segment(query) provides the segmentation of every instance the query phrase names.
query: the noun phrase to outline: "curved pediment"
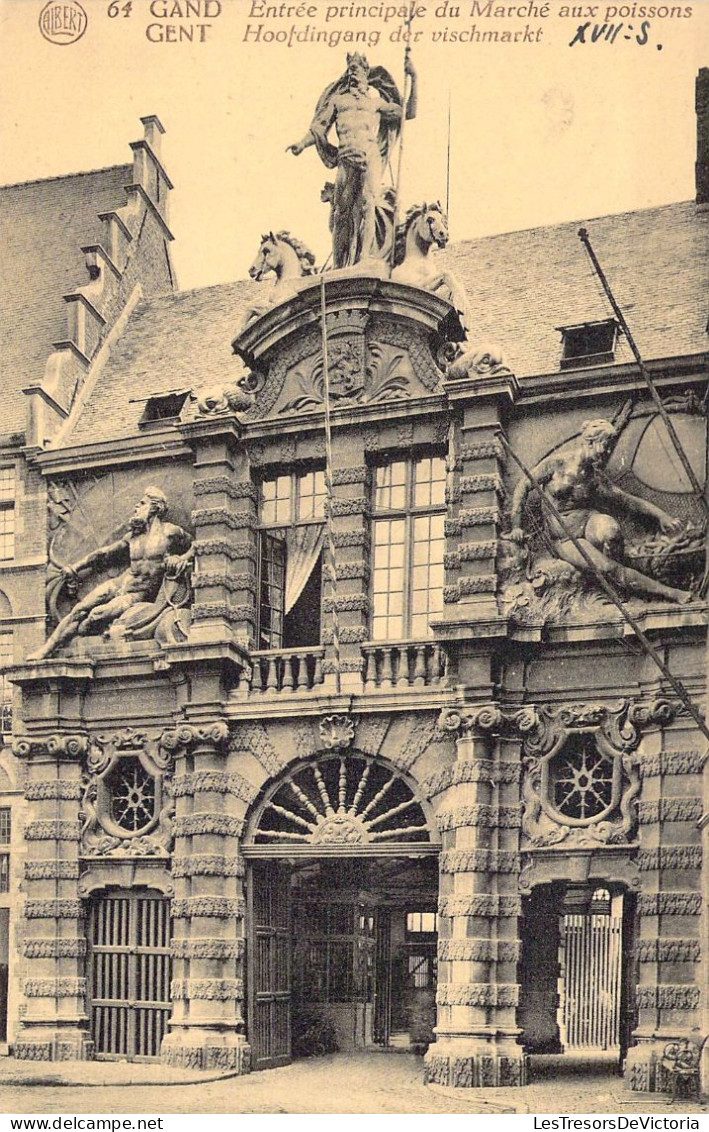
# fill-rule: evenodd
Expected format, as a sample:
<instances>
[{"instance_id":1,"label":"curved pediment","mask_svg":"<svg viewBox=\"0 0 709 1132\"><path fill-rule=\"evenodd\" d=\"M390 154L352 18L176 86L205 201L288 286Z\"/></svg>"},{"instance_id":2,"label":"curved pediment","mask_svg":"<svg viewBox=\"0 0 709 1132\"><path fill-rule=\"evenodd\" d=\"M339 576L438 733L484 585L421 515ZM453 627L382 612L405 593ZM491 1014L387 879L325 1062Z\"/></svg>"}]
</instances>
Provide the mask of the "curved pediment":
<instances>
[{"instance_id":1,"label":"curved pediment","mask_svg":"<svg viewBox=\"0 0 709 1132\"><path fill-rule=\"evenodd\" d=\"M446 344L463 340L465 334L454 306L434 294L415 287L371 277L342 272L326 276L324 302L328 344L328 368L331 408L339 408L417 398L438 391L444 375L443 364ZM250 323L233 342L233 349L253 371L255 402L248 419L316 412L323 407L324 389L322 340L323 276L304 280L297 292Z\"/></svg>"}]
</instances>

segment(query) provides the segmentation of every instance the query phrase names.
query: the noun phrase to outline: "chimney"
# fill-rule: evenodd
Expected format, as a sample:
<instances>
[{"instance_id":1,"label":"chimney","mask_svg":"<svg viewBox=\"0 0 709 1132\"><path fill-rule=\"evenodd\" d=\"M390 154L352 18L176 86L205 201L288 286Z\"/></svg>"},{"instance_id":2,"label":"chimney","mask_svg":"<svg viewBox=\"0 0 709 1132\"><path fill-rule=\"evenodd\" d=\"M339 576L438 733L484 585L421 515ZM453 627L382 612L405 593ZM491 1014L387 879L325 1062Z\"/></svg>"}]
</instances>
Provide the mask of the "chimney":
<instances>
[{"instance_id":1,"label":"chimney","mask_svg":"<svg viewBox=\"0 0 709 1132\"><path fill-rule=\"evenodd\" d=\"M709 67L702 67L698 73L696 83L697 145L696 176L696 205L709 207Z\"/></svg>"},{"instance_id":2,"label":"chimney","mask_svg":"<svg viewBox=\"0 0 709 1132\"><path fill-rule=\"evenodd\" d=\"M139 141L130 143L133 154L133 185L143 192L164 223L168 223L168 195L173 186L171 181L160 160L161 138L165 131L159 119L154 114L140 118L144 128L144 137Z\"/></svg>"}]
</instances>

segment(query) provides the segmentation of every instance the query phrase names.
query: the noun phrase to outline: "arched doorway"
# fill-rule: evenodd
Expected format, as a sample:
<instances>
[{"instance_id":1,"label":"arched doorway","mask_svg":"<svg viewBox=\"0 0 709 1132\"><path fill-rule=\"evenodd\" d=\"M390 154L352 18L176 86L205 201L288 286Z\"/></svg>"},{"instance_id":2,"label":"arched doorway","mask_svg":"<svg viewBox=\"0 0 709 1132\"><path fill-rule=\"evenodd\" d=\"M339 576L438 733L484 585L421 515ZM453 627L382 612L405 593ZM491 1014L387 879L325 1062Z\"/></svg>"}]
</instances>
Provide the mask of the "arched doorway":
<instances>
[{"instance_id":1,"label":"arched doorway","mask_svg":"<svg viewBox=\"0 0 709 1132\"><path fill-rule=\"evenodd\" d=\"M248 1032L255 1069L286 1063L293 1056L325 1050L429 1044L435 1019L437 858L439 848L425 800L418 794L415 783L384 760L353 751L334 751L292 766L286 775L269 785L249 823L243 852L248 862L247 964Z\"/></svg>"},{"instance_id":2,"label":"arched doorway","mask_svg":"<svg viewBox=\"0 0 709 1132\"><path fill-rule=\"evenodd\" d=\"M524 901L518 1021L522 1031L521 1041L527 1053L598 1057L618 1063L625 1057L633 1024L630 989L634 981L632 970L632 936L634 920L634 897L621 885L601 881L577 883L558 881L535 886Z\"/></svg>"},{"instance_id":3,"label":"arched doorway","mask_svg":"<svg viewBox=\"0 0 709 1132\"><path fill-rule=\"evenodd\" d=\"M159 1059L161 1044L171 1012L170 901L162 893L148 889L105 889L91 898L89 921L89 972L91 1026L96 1058L138 1060Z\"/></svg>"}]
</instances>

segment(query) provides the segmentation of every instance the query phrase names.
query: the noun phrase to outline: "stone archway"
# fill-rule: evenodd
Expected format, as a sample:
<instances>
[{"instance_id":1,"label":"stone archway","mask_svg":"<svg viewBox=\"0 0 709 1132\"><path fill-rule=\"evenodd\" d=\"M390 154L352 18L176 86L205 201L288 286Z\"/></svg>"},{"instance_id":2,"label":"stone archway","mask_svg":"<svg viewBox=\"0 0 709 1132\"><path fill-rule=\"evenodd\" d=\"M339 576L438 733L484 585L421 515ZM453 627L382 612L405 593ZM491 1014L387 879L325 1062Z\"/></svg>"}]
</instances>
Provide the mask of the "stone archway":
<instances>
[{"instance_id":1,"label":"stone archway","mask_svg":"<svg viewBox=\"0 0 709 1132\"><path fill-rule=\"evenodd\" d=\"M294 852L311 856L323 851L383 854L387 852L426 852L424 847L437 844L436 830L428 809L428 803L410 778L387 761L355 750L322 752L310 759L291 764L286 772L266 788L247 825L244 847L246 854L273 857Z\"/></svg>"},{"instance_id":2,"label":"stone archway","mask_svg":"<svg viewBox=\"0 0 709 1132\"><path fill-rule=\"evenodd\" d=\"M636 895L640 887L637 865L625 854L587 852L569 855L550 854L528 860L519 879L522 898L519 1020L522 1044L528 1054L572 1054L576 1056L614 1056L619 1063L625 1058L633 1026L634 956L634 937L636 929Z\"/></svg>"},{"instance_id":3,"label":"stone archway","mask_svg":"<svg viewBox=\"0 0 709 1132\"><path fill-rule=\"evenodd\" d=\"M293 1054L309 1052L308 1041L344 1050L419 1041L424 1030L425 1044L431 1040L435 1014L436 930L438 837L427 801L411 778L386 760L354 750L336 748L293 763L263 789L247 823L243 852L248 864L247 949L249 998L248 1031L255 1069L286 1063Z\"/></svg>"}]
</instances>

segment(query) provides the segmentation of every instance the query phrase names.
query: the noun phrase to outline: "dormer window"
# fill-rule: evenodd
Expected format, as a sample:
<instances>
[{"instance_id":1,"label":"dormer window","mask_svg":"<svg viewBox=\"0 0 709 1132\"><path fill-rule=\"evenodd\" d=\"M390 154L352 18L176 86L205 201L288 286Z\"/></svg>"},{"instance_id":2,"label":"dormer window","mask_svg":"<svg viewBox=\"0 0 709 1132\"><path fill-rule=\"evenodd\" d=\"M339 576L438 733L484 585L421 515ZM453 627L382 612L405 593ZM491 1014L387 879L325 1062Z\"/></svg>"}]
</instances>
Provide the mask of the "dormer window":
<instances>
[{"instance_id":1,"label":"dormer window","mask_svg":"<svg viewBox=\"0 0 709 1132\"><path fill-rule=\"evenodd\" d=\"M560 365L562 369L573 368L605 364L613 361L618 329L616 320L611 319L558 328L562 337L563 350Z\"/></svg>"},{"instance_id":2,"label":"dormer window","mask_svg":"<svg viewBox=\"0 0 709 1132\"><path fill-rule=\"evenodd\" d=\"M158 424L176 420L180 414L190 391L173 391L163 394L153 395L147 399L145 409L140 422L140 427L153 426Z\"/></svg>"}]
</instances>

